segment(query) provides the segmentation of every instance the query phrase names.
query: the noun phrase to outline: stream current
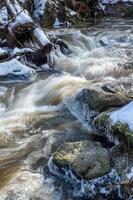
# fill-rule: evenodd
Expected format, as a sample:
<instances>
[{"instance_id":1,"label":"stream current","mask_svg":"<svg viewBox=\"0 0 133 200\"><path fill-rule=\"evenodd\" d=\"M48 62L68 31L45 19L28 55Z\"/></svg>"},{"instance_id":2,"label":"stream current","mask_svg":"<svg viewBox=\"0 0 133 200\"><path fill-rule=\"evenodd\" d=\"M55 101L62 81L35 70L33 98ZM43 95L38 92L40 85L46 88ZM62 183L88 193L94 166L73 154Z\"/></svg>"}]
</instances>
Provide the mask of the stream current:
<instances>
[{"instance_id":1,"label":"stream current","mask_svg":"<svg viewBox=\"0 0 133 200\"><path fill-rule=\"evenodd\" d=\"M93 140L97 140L93 134L93 129L85 117L85 110L78 109L78 105L72 105L70 100L80 89L90 87L111 81L133 76L133 23L132 19L118 19L113 18L102 20L94 25L88 27L63 29L52 30L48 31L48 35L53 35L62 40L67 44L69 49L63 49L63 52L57 47L54 54L55 66L55 74L51 71L45 71L37 74L34 82L15 82L17 83L3 82L0 83L0 170L0 200L55 200L94 199L93 196L86 197L84 185L89 184L89 188L93 187L91 183L83 182L83 180L76 180L75 176L70 172L66 172L66 175L61 175L51 161L52 156L65 141L77 141L89 139ZM109 174L113 173L114 178L119 179L112 170ZM90 194L93 191L90 189Z\"/></svg>"}]
</instances>

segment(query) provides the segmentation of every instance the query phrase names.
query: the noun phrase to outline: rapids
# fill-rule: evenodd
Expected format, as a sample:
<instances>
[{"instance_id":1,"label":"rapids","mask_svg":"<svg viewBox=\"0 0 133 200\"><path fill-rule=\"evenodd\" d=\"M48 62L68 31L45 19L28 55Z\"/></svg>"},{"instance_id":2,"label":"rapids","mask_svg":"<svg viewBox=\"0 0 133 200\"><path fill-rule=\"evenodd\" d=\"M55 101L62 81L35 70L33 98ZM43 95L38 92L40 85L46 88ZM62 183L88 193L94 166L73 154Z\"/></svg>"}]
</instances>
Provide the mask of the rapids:
<instances>
[{"instance_id":1,"label":"rapids","mask_svg":"<svg viewBox=\"0 0 133 200\"><path fill-rule=\"evenodd\" d=\"M0 81L0 88L0 200L14 199L19 200L39 199L42 200L63 200L84 199L84 191L81 183L77 185L72 183L75 188L70 185L66 176L66 183L59 173L55 174L58 170L51 164L50 159L54 153L64 141L76 141L88 138L95 140L95 137L91 135L92 127L89 126L89 121L83 119L83 111L78 110L78 105L71 104L70 100L77 92L83 88L92 87L111 80L117 80L124 77L133 77L133 69L130 64L133 64L133 23L132 19L104 19L91 26L76 27L68 29L48 30L47 35L54 35L58 38L62 39L68 46L70 51L63 54L57 46L54 55L56 73L46 71L39 73L33 81L23 83L19 82L13 83ZM90 182L89 188L94 186ZM72 175L74 180L74 175Z\"/></svg>"}]
</instances>

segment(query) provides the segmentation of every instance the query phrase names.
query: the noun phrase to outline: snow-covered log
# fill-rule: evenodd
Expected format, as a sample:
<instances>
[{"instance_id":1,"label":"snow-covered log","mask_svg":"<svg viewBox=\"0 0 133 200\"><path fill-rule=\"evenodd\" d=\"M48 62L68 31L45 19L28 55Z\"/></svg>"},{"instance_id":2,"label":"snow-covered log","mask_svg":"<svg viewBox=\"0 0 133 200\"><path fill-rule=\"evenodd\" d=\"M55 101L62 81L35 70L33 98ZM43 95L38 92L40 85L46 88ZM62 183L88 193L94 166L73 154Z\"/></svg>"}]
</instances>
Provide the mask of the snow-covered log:
<instances>
[{"instance_id":1,"label":"snow-covered log","mask_svg":"<svg viewBox=\"0 0 133 200\"><path fill-rule=\"evenodd\" d=\"M5 8L2 8L4 12L0 15L2 23L5 19L6 21L5 26L7 30L8 33L6 39L7 37L7 44L12 48L18 47L21 48L18 54L19 54L20 57L26 58L26 60L38 66L47 62L47 56L52 50L52 45L51 43L40 26L35 22L33 20L28 11L21 6L18 0L5 0ZM21 50L26 48L27 50L28 48L28 52L22 52ZM12 57L16 57L16 56L12 51L11 55Z\"/></svg>"},{"instance_id":2,"label":"snow-covered log","mask_svg":"<svg viewBox=\"0 0 133 200\"><path fill-rule=\"evenodd\" d=\"M50 53L52 49L52 45L49 41L45 34L44 34L43 30L42 30L38 27L34 29L33 33L38 44L41 48L42 50L45 54L49 54Z\"/></svg>"},{"instance_id":3,"label":"snow-covered log","mask_svg":"<svg viewBox=\"0 0 133 200\"><path fill-rule=\"evenodd\" d=\"M14 35L17 34L27 31L33 30L35 27L36 26L32 19L29 15L27 11L21 7L17 1L15 0L9 1L11 0L6 0L6 5L10 12L12 16L12 20L9 22L8 27L11 33L12 32Z\"/></svg>"},{"instance_id":4,"label":"snow-covered log","mask_svg":"<svg viewBox=\"0 0 133 200\"><path fill-rule=\"evenodd\" d=\"M13 19L11 22L9 22L8 28L9 30L15 37L22 36L22 34L30 33L31 37L34 38L35 41L32 42L37 42L39 47L47 54L51 52L52 48L52 45L44 33L44 32L32 19L26 10L21 7L17 1L18 0L6 0L6 4L12 15Z\"/></svg>"}]
</instances>

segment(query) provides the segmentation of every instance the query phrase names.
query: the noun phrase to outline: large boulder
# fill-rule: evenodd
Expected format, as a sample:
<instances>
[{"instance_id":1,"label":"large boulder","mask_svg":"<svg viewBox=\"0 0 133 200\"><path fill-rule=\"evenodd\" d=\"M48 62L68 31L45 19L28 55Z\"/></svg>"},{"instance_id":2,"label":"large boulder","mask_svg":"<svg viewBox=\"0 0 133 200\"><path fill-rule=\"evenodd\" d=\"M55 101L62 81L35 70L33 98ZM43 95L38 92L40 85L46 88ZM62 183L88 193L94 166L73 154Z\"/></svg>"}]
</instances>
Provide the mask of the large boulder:
<instances>
[{"instance_id":1,"label":"large boulder","mask_svg":"<svg viewBox=\"0 0 133 200\"><path fill-rule=\"evenodd\" d=\"M69 111L73 114L79 119L87 123L91 121L100 113L108 110L112 108L115 108L120 107L125 105L131 101L131 99L122 93L116 93L106 92L100 88L95 87L93 88L83 88L82 90L78 91L76 95L66 101L66 105Z\"/></svg>"},{"instance_id":2,"label":"large boulder","mask_svg":"<svg viewBox=\"0 0 133 200\"><path fill-rule=\"evenodd\" d=\"M82 176L87 180L99 177L104 175L110 171L110 162L109 158L108 151L100 146L100 144L95 142L89 141L82 141L78 142L68 142L66 143L54 154L53 159L54 164L61 168L70 167L71 170L77 174Z\"/></svg>"},{"instance_id":3,"label":"large boulder","mask_svg":"<svg viewBox=\"0 0 133 200\"><path fill-rule=\"evenodd\" d=\"M83 89L81 95L79 93L79 97L77 94L77 98L82 98L83 96L85 103L87 103L89 106L90 110L95 110L99 112L100 112L104 111L112 107L117 107L122 106L128 103L129 102L129 98L127 98L124 94L120 93L115 93L115 94L107 92L102 91L104 90L96 89ZM81 96L82 94L82 97Z\"/></svg>"}]
</instances>

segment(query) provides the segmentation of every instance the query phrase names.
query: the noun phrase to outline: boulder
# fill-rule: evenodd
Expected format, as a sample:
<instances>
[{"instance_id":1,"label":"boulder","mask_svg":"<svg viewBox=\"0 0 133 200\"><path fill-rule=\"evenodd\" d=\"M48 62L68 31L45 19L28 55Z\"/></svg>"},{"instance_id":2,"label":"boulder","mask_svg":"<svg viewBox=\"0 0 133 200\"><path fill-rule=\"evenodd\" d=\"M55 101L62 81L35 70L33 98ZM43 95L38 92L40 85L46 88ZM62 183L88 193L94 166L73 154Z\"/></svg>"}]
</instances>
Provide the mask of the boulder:
<instances>
[{"instance_id":1,"label":"boulder","mask_svg":"<svg viewBox=\"0 0 133 200\"><path fill-rule=\"evenodd\" d=\"M120 109L116 110L110 110L106 112L104 112L99 115L94 119L93 124L95 127L97 129L102 132L105 132L108 137L112 140L114 140L114 142L118 143L118 141L123 144L126 151L129 150L131 151L132 150L133 142L133 125L132 118L133 102L130 102L129 104L125 106ZM117 142L116 141L117 138Z\"/></svg>"},{"instance_id":2,"label":"boulder","mask_svg":"<svg viewBox=\"0 0 133 200\"><path fill-rule=\"evenodd\" d=\"M131 99L122 93L116 93L106 92L99 88L96 87L92 88L83 88L82 90L78 91L76 95L73 97L69 99L67 99L66 104L68 110L75 116L80 120L86 122L84 123L89 123L97 116L102 112L107 111L112 108L115 108L120 107L125 105L131 101Z\"/></svg>"},{"instance_id":3,"label":"boulder","mask_svg":"<svg viewBox=\"0 0 133 200\"><path fill-rule=\"evenodd\" d=\"M77 101L79 98L80 102L81 100L85 103L88 104L90 110L94 110L100 112L108 110L110 108L114 107L118 107L122 106L126 104L131 100L125 96L125 95L121 93L117 93L113 94L114 93L104 92L103 90L99 89L84 89L78 94L77 95Z\"/></svg>"},{"instance_id":4,"label":"boulder","mask_svg":"<svg viewBox=\"0 0 133 200\"><path fill-rule=\"evenodd\" d=\"M64 143L54 155L53 158L53 163L57 165L58 167L63 168L68 167L74 172L79 175L88 180L99 177L104 175L110 171L110 161L108 153L108 151L100 146L100 143L93 142L91 141L86 140L84 141L74 142L70 142Z\"/></svg>"}]
</instances>

